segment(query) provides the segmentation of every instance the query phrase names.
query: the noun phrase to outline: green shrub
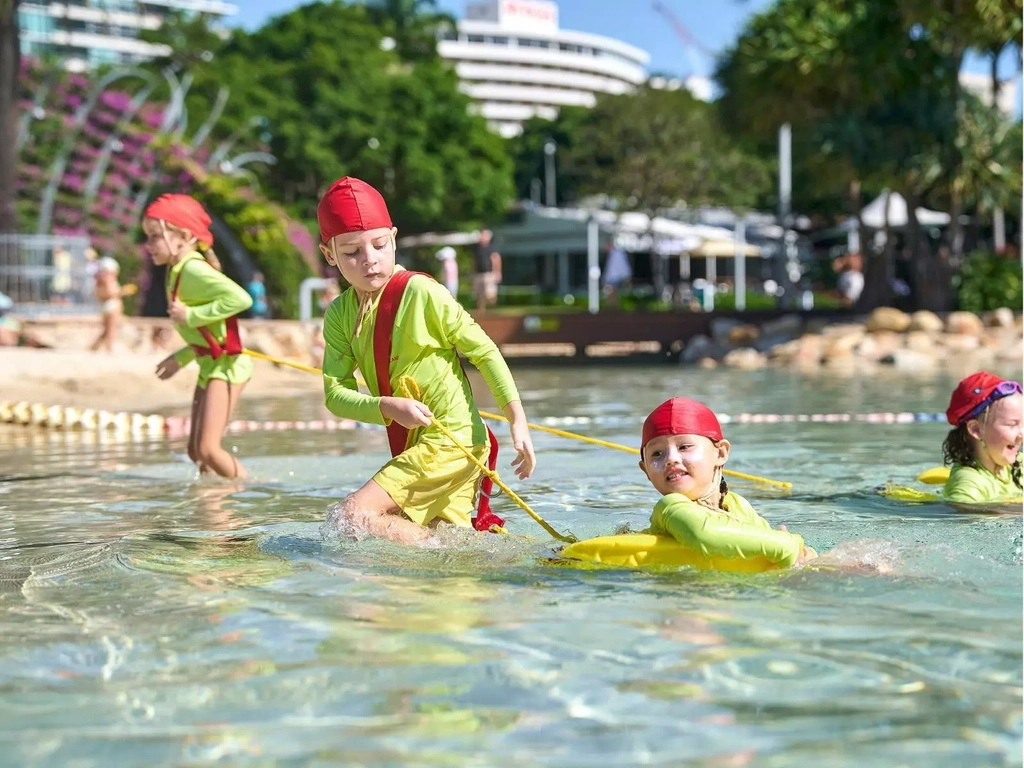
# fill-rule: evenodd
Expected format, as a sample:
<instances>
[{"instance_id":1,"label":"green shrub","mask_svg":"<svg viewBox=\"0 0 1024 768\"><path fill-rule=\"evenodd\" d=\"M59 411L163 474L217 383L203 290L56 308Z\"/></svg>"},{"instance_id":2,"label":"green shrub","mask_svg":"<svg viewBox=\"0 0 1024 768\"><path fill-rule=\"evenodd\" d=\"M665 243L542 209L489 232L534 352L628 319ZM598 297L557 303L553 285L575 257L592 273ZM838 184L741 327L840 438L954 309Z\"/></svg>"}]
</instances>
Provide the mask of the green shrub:
<instances>
[{"instance_id":1,"label":"green shrub","mask_svg":"<svg viewBox=\"0 0 1024 768\"><path fill-rule=\"evenodd\" d=\"M1022 290L1022 266L1020 258L1005 256L985 251L976 251L967 256L959 273L953 277L953 285L957 290L958 305L960 309L977 313L1005 307L1020 311L1024 297Z\"/></svg>"}]
</instances>

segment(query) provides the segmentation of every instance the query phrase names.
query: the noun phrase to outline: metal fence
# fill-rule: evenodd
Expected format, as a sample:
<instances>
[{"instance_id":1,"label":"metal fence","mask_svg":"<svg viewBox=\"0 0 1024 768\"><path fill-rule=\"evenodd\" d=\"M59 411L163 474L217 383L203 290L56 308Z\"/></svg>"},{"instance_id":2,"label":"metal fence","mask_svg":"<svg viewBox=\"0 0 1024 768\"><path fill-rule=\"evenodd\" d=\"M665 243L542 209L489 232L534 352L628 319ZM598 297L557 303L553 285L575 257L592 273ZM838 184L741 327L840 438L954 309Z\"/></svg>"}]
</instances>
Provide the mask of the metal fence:
<instances>
[{"instance_id":1,"label":"metal fence","mask_svg":"<svg viewBox=\"0 0 1024 768\"><path fill-rule=\"evenodd\" d=\"M75 313L97 311L98 305L94 293L94 263L87 258L86 251L90 246L89 238L81 236L24 235L0 235L0 291L14 301L16 311L23 314Z\"/></svg>"}]
</instances>

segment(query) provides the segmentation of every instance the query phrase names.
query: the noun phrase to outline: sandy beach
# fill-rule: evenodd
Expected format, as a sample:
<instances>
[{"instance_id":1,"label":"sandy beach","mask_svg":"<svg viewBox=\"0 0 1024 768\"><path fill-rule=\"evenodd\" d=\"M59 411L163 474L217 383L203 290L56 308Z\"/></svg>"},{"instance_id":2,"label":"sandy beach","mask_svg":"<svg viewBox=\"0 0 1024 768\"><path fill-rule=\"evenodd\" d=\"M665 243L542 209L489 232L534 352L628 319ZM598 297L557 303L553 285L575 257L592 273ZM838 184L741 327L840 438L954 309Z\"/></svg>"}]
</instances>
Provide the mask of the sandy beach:
<instances>
[{"instance_id":1,"label":"sandy beach","mask_svg":"<svg viewBox=\"0 0 1024 768\"><path fill-rule=\"evenodd\" d=\"M73 350L52 350L25 348L0 348L0 401L13 401L145 413L187 410L196 381L197 367L189 365L170 380L160 381L154 373L157 364L167 353L147 353L129 352L110 354ZM300 394L322 397L322 379L318 376L256 360L256 373L246 389L246 397L285 397Z\"/></svg>"}]
</instances>

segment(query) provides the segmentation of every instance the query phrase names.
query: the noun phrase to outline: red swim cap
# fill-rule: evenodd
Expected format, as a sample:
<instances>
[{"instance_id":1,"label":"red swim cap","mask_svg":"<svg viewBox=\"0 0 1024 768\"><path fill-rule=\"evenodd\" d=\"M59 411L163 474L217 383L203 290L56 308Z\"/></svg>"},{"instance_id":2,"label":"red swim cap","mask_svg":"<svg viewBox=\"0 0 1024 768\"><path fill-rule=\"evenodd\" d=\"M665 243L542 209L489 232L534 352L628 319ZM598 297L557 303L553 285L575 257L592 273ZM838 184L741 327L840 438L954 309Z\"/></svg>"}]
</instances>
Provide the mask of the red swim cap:
<instances>
[{"instance_id":1,"label":"red swim cap","mask_svg":"<svg viewBox=\"0 0 1024 768\"><path fill-rule=\"evenodd\" d=\"M1005 380L990 373L982 371L971 375L962 380L953 392L946 413L947 421L953 426L957 426L977 416L995 401L1002 398L1022 391L1021 385L1014 381Z\"/></svg>"},{"instance_id":2,"label":"red swim cap","mask_svg":"<svg viewBox=\"0 0 1024 768\"><path fill-rule=\"evenodd\" d=\"M688 398L676 397L668 400L657 407L645 420L642 433L641 456L647 443L653 438L668 435L691 434L700 435L717 442L723 439L720 424L714 412L704 404Z\"/></svg>"},{"instance_id":3,"label":"red swim cap","mask_svg":"<svg viewBox=\"0 0 1024 768\"><path fill-rule=\"evenodd\" d=\"M334 182L322 198L317 209L317 215L321 239L326 244L336 235L382 228L389 228L393 226L385 201L377 190L369 184L359 179L351 177L344 177Z\"/></svg>"},{"instance_id":4,"label":"red swim cap","mask_svg":"<svg viewBox=\"0 0 1024 768\"><path fill-rule=\"evenodd\" d=\"M213 246L214 238L209 228L212 222L211 218L200 203L190 196L181 194L164 194L159 197L146 208L144 217L164 221L177 227L188 230L195 237L197 241L208 246Z\"/></svg>"}]
</instances>

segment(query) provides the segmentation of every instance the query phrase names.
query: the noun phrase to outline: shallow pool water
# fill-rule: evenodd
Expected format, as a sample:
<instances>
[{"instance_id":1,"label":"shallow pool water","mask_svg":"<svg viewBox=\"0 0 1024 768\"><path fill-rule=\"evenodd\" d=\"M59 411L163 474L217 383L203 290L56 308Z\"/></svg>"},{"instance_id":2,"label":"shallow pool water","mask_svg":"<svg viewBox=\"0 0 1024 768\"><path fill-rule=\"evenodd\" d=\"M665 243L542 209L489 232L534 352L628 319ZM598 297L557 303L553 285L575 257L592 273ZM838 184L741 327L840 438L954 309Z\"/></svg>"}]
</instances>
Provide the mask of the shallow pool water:
<instances>
[{"instance_id":1,"label":"shallow pool water","mask_svg":"<svg viewBox=\"0 0 1024 768\"><path fill-rule=\"evenodd\" d=\"M119 765L614 766L1021 766L1022 628L1021 516L962 515L943 505L906 505L874 496L870 489L889 480L905 483L939 460L942 424L887 425L855 423L727 424L735 469L794 482L791 496L745 483L734 483L774 525L785 523L820 551L839 546L841 563L885 565L892 573L811 569L759 576L569 568L552 558L556 543L503 497L495 501L515 535L448 536L444 550L415 550L380 541L322 538L326 507L360 485L387 457L382 430L249 432L230 437L253 477L243 485L196 479L179 442L0 428L0 765ZM578 420L569 429L634 446L646 411L673 394L699 396L723 414L942 411L955 381L937 377L809 378L778 371L728 374L663 367L520 371L516 375L532 420ZM656 497L628 454L535 433L540 466L533 480L511 483L551 524L582 537L644 526ZM243 402L240 419L321 419L321 404L315 400Z\"/></svg>"}]
</instances>

